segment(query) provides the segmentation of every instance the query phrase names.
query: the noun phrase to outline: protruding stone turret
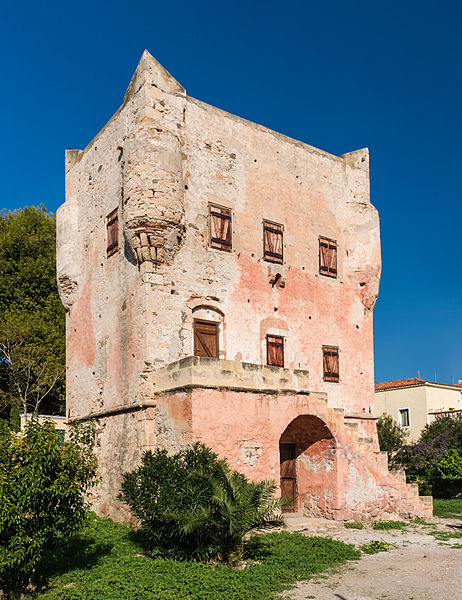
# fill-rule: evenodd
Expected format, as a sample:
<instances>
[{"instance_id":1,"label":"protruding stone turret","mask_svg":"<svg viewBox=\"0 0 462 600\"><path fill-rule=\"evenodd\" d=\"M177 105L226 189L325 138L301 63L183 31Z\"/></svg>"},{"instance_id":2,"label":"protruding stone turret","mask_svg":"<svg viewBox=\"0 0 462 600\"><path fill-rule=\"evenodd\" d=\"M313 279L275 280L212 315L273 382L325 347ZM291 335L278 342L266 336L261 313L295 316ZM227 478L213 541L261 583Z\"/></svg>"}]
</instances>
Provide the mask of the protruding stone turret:
<instances>
[{"instance_id":1,"label":"protruding stone turret","mask_svg":"<svg viewBox=\"0 0 462 600\"><path fill-rule=\"evenodd\" d=\"M145 51L126 94L125 101L136 95L136 101L139 107L128 133L124 146L124 178L123 197L126 238L138 263L150 261L158 265L171 262L182 244L185 230L183 196L184 190L181 151L185 91L149 53Z\"/></svg>"}]
</instances>

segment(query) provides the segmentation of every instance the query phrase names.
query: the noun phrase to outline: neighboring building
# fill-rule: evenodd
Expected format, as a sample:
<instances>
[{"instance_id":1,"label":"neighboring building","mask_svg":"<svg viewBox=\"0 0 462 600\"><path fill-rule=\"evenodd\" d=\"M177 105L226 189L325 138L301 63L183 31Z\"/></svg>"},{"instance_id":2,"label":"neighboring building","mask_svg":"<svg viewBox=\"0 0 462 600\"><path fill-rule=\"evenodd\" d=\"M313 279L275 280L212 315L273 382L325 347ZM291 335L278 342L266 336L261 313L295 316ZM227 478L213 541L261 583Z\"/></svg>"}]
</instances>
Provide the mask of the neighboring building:
<instances>
[{"instance_id":1,"label":"neighboring building","mask_svg":"<svg viewBox=\"0 0 462 600\"><path fill-rule=\"evenodd\" d=\"M462 387L460 383L453 385L438 383L416 378L406 379L382 382L375 385L375 407L377 416L386 413L392 416L402 428L409 432L408 441L412 442L418 439L423 428L429 423L440 416L452 415L462 411Z\"/></svg>"},{"instance_id":2,"label":"neighboring building","mask_svg":"<svg viewBox=\"0 0 462 600\"><path fill-rule=\"evenodd\" d=\"M46 421L53 421L59 440L64 440L67 429L67 420L65 416L50 415L46 415L40 414L36 415L29 413L23 413L19 415L20 423L20 431L23 431L26 425L32 418L36 418L40 424Z\"/></svg>"},{"instance_id":3,"label":"neighboring building","mask_svg":"<svg viewBox=\"0 0 462 600\"><path fill-rule=\"evenodd\" d=\"M200 439L252 479L276 479L284 495L293 497L293 510L336 519L369 518L382 514L431 514L431 503L417 498L417 486L406 486L402 474L388 473L385 455L379 453L373 411L373 341L372 312L377 297L381 265L378 215L369 198L368 150L361 150L337 157L188 97L179 84L145 51L120 108L85 150L66 151L66 202L57 212L57 257L60 294L67 313L67 416L71 419L96 418L101 479L94 509L124 519L127 509L116 500L123 472L136 467L143 451L163 447L173 451Z\"/></svg>"}]
</instances>

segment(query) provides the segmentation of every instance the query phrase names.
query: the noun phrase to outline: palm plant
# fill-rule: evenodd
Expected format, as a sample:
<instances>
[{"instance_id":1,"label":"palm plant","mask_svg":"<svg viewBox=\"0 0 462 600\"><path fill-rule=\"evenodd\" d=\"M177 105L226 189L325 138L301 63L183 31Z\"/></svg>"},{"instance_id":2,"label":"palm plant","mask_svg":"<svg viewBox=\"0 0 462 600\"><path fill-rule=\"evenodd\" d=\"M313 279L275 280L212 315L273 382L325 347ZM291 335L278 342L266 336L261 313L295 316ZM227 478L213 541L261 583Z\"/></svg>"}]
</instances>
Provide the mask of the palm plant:
<instances>
[{"instance_id":1,"label":"palm plant","mask_svg":"<svg viewBox=\"0 0 462 600\"><path fill-rule=\"evenodd\" d=\"M142 465L132 473L125 474L120 499L128 503L133 513L141 522L141 531L149 552L157 553L174 558L205 560L216 558L225 562L232 562L242 556L244 537L253 530L281 526L283 522L280 510L283 501L274 497L276 486L271 482L249 482L243 474L230 469L227 463L202 444L197 444L170 457L164 450L158 450L154 453L148 452L142 457Z\"/></svg>"}]
</instances>

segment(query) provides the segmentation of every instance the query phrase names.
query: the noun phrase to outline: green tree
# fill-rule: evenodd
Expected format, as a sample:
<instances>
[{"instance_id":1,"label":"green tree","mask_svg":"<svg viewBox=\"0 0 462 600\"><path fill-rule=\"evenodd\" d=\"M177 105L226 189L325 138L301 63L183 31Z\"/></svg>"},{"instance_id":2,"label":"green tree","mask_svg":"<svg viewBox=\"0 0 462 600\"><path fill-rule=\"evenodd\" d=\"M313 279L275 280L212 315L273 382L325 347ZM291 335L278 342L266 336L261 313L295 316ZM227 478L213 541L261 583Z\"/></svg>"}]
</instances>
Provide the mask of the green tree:
<instances>
[{"instance_id":1,"label":"green tree","mask_svg":"<svg viewBox=\"0 0 462 600\"><path fill-rule=\"evenodd\" d=\"M97 464L92 450L94 442L95 429L93 424L71 424L68 441L59 443L53 422L47 421L41 425L37 419L32 419L26 427L24 436L4 431L0 438L0 588L7 592L17 589L27 583L46 549L51 547L60 539L77 531L83 523L87 510L86 491L94 484Z\"/></svg>"},{"instance_id":2,"label":"green tree","mask_svg":"<svg viewBox=\"0 0 462 600\"><path fill-rule=\"evenodd\" d=\"M0 212L0 409L18 404L24 412L38 412L42 404L46 405L47 412L56 413L64 409L65 363L65 313L58 295L55 270L55 217L41 206Z\"/></svg>"},{"instance_id":3,"label":"green tree","mask_svg":"<svg viewBox=\"0 0 462 600\"><path fill-rule=\"evenodd\" d=\"M133 472L125 474L119 498L129 505L133 514L141 523L141 533L145 541L146 548L150 553L178 559L208 560L216 557L226 562L232 561L242 555L244 535L253 529L282 525L279 509L283 501L274 497L275 486L267 482L250 482L240 473L231 470L225 460L220 460L209 448L197 442L192 448L188 448L169 456L166 450L157 449L154 453L148 451L143 455L141 466Z\"/></svg>"},{"instance_id":4,"label":"green tree","mask_svg":"<svg viewBox=\"0 0 462 600\"><path fill-rule=\"evenodd\" d=\"M377 431L380 450L388 452L389 458L393 458L394 454L405 444L408 435L407 431L401 429L391 415L383 414L377 419Z\"/></svg>"},{"instance_id":5,"label":"green tree","mask_svg":"<svg viewBox=\"0 0 462 600\"><path fill-rule=\"evenodd\" d=\"M458 451L458 452L462 457L462 413L457 413L453 416L448 416L435 419L432 423L426 425L421 433L420 441L429 444L433 444L435 440L444 440L448 448L451 448Z\"/></svg>"}]
</instances>

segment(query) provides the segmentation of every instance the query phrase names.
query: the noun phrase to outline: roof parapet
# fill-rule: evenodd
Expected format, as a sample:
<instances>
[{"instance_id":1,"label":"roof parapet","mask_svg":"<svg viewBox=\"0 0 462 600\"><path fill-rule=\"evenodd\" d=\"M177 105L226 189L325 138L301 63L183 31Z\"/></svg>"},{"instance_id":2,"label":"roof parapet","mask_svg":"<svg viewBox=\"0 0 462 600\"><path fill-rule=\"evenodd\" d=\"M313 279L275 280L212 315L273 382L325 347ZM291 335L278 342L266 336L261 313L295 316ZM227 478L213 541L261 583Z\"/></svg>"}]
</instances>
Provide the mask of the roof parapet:
<instances>
[{"instance_id":1,"label":"roof parapet","mask_svg":"<svg viewBox=\"0 0 462 600\"><path fill-rule=\"evenodd\" d=\"M369 171L369 149L367 148L357 150L341 155L345 162L353 167L358 168L368 173Z\"/></svg>"}]
</instances>

